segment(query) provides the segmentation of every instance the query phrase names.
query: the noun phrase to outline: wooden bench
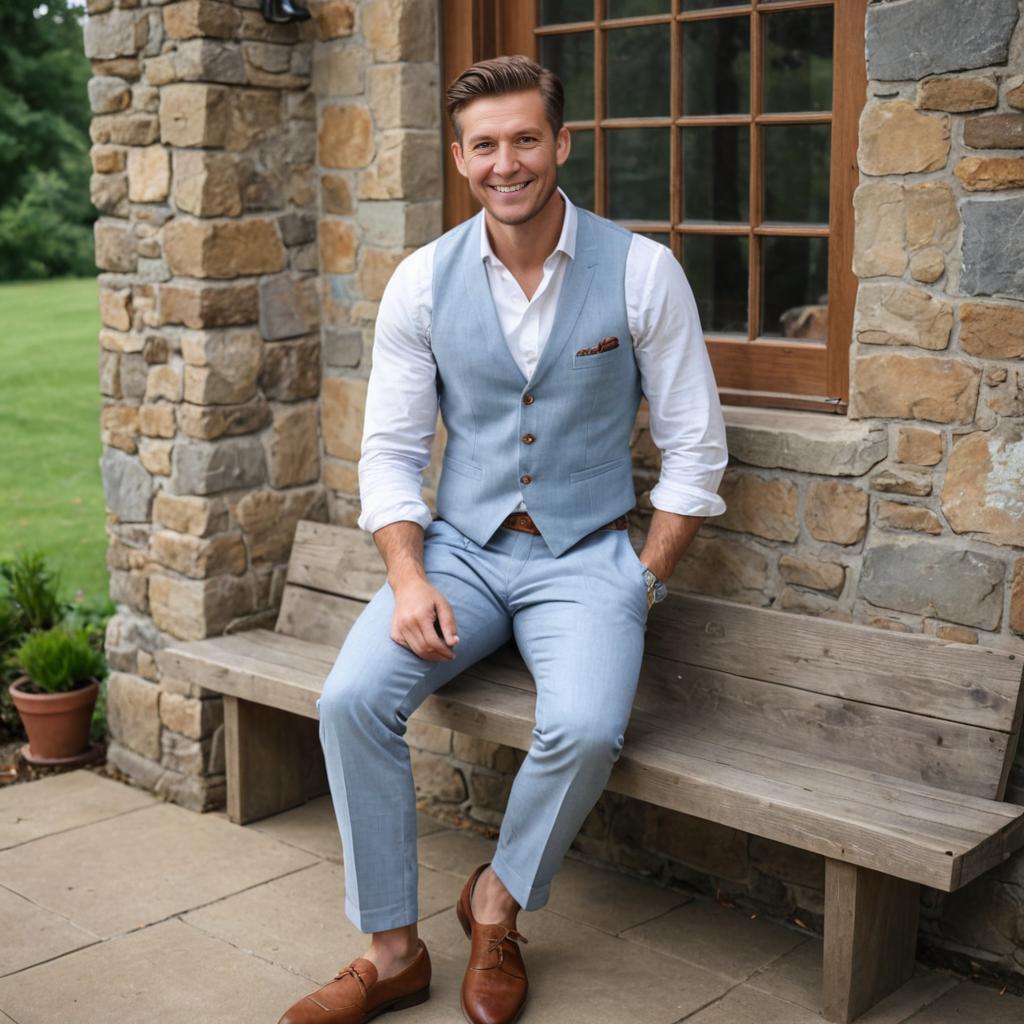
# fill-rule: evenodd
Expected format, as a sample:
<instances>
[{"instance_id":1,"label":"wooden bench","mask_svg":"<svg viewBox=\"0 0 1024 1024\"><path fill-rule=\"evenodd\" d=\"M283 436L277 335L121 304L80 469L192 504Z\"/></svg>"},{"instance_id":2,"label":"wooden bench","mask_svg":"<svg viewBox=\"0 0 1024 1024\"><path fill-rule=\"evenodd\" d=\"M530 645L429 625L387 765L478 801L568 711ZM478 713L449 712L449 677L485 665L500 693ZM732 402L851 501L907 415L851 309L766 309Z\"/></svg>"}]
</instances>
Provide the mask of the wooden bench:
<instances>
[{"instance_id":1,"label":"wooden bench","mask_svg":"<svg viewBox=\"0 0 1024 1024\"><path fill-rule=\"evenodd\" d=\"M827 1021L849 1022L907 980L913 972L921 884L950 893L1006 859L1024 843L1024 808L1001 802L1020 727L1022 659L1005 652L713 600L673 595L650 613L644 666L625 745L608 785L614 791L823 855L826 859L823 1004ZM315 700L347 630L384 579L383 563L367 533L305 521L298 527L277 628L172 645L158 656L161 672L224 694L228 808L231 819L241 824L286 809L327 790L317 732ZM515 651L506 647L448 684L415 713L418 719L525 750L531 745L535 693L531 678Z\"/></svg>"}]
</instances>

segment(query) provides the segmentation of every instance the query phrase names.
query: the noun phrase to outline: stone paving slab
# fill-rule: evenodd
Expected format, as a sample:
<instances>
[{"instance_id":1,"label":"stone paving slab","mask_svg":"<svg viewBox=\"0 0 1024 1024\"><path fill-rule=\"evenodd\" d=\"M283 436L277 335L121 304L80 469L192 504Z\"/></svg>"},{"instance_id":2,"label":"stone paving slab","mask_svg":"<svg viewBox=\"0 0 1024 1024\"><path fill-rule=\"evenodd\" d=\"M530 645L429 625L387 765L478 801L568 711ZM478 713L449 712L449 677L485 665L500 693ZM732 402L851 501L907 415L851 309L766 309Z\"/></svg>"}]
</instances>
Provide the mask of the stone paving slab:
<instances>
[{"instance_id":1,"label":"stone paving slab","mask_svg":"<svg viewBox=\"0 0 1024 1024\"><path fill-rule=\"evenodd\" d=\"M39 906L0 885L0 977L93 943L99 941L97 936L75 925L58 915Z\"/></svg>"},{"instance_id":2,"label":"stone paving slab","mask_svg":"<svg viewBox=\"0 0 1024 1024\"><path fill-rule=\"evenodd\" d=\"M252 823L244 827L269 835L278 840L303 849L321 858L339 862L343 860L341 842L336 819L330 797L323 795L297 808ZM417 813L417 834L421 837L449 828L444 823L423 813ZM214 816L229 822L226 812L213 812Z\"/></svg>"},{"instance_id":3,"label":"stone paving slab","mask_svg":"<svg viewBox=\"0 0 1024 1024\"><path fill-rule=\"evenodd\" d=\"M653 920L622 932L621 937L667 955L725 976L736 982L744 981L753 973L808 940L805 935L760 917L754 917L703 898L678 908Z\"/></svg>"},{"instance_id":4,"label":"stone paving slab","mask_svg":"<svg viewBox=\"0 0 1024 1024\"><path fill-rule=\"evenodd\" d=\"M822 1017L818 1013L754 989L746 985L739 985L732 989L719 1000L685 1019L687 1024L822 1024Z\"/></svg>"},{"instance_id":5,"label":"stone paving slab","mask_svg":"<svg viewBox=\"0 0 1024 1024\"><path fill-rule=\"evenodd\" d=\"M183 917L186 922L230 943L321 984L330 979L337 970L365 952L369 938L353 926L345 915L343 901L344 881L342 867L332 863L320 863L191 912ZM421 918L453 908L460 890L459 881L452 876L420 866L419 875L419 906ZM432 956L442 954L430 948Z\"/></svg>"},{"instance_id":6,"label":"stone paving slab","mask_svg":"<svg viewBox=\"0 0 1024 1024\"><path fill-rule=\"evenodd\" d=\"M496 841L487 839L479 833L452 829L428 835L417 842L417 854L419 862L436 870L445 871L455 875L464 881L479 865L492 859L496 846Z\"/></svg>"},{"instance_id":7,"label":"stone paving slab","mask_svg":"<svg viewBox=\"0 0 1024 1024\"><path fill-rule=\"evenodd\" d=\"M529 941L522 948L529 975L531 1009L524 1014L524 1023L537 1024L671 1024L723 995L732 985L731 980L623 940L545 910L519 913L518 924ZM470 948L454 913L443 912L419 924L419 934L432 952L450 951L463 970Z\"/></svg>"},{"instance_id":8,"label":"stone paving slab","mask_svg":"<svg viewBox=\"0 0 1024 1024\"><path fill-rule=\"evenodd\" d=\"M62 831L75 828L159 803L152 795L83 769L0 789L0 850Z\"/></svg>"},{"instance_id":9,"label":"stone paving slab","mask_svg":"<svg viewBox=\"0 0 1024 1024\"><path fill-rule=\"evenodd\" d=\"M164 802L156 805L0 852L0 875L4 885L95 934L105 937L152 923L316 862L312 855L257 833Z\"/></svg>"},{"instance_id":10,"label":"stone paving slab","mask_svg":"<svg viewBox=\"0 0 1024 1024\"><path fill-rule=\"evenodd\" d=\"M241 951L176 919L103 942L0 980L0 1006L20 1024L255 1024L278 1019L267 1008L286 1008L309 990L309 980Z\"/></svg>"},{"instance_id":11,"label":"stone paving slab","mask_svg":"<svg viewBox=\"0 0 1024 1024\"><path fill-rule=\"evenodd\" d=\"M998 991L973 982L960 982L952 991L908 1019L911 1024L1020 1024L1024 1019L1024 998L1010 994L1000 995Z\"/></svg>"}]
</instances>

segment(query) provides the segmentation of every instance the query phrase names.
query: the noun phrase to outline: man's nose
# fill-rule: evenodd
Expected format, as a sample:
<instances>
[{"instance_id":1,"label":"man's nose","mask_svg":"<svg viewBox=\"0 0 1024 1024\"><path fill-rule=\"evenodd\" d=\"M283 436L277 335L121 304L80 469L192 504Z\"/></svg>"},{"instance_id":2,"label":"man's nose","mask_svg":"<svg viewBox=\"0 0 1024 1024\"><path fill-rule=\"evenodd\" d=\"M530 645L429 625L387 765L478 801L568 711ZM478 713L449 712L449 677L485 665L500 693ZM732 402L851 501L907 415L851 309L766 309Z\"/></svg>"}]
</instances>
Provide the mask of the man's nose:
<instances>
[{"instance_id":1,"label":"man's nose","mask_svg":"<svg viewBox=\"0 0 1024 1024\"><path fill-rule=\"evenodd\" d=\"M501 176L508 176L515 173L518 168L518 158L514 147L510 144L499 144L495 155L494 172Z\"/></svg>"}]
</instances>

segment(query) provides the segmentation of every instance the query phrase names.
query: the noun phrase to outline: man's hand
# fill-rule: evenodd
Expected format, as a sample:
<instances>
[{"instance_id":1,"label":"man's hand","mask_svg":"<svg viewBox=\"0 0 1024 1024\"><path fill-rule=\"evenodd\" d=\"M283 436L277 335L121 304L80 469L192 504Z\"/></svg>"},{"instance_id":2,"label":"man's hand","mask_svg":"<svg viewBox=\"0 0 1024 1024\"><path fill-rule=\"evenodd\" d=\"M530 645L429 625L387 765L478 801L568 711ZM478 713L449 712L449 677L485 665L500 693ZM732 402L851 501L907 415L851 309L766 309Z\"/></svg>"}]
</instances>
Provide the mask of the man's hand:
<instances>
[{"instance_id":1,"label":"man's hand","mask_svg":"<svg viewBox=\"0 0 1024 1024\"><path fill-rule=\"evenodd\" d=\"M459 642L454 615L446 598L427 579L423 564L423 529L416 523L402 520L375 531L373 538L385 561L388 581L395 595L395 605L390 636L393 641L408 648L419 657L431 661L449 661L456 657L452 647Z\"/></svg>"}]
</instances>

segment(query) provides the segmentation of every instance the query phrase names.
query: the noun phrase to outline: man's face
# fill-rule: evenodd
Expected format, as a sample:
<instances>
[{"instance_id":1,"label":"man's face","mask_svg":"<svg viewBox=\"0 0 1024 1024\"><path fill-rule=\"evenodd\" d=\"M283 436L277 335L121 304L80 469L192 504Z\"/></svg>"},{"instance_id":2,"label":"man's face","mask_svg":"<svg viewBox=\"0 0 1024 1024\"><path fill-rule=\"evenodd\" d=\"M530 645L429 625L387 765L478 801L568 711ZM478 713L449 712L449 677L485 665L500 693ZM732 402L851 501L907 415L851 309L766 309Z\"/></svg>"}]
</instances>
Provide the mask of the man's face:
<instances>
[{"instance_id":1,"label":"man's face","mask_svg":"<svg viewBox=\"0 0 1024 1024\"><path fill-rule=\"evenodd\" d=\"M500 223L515 225L527 222L543 209L554 193L557 185L557 168L566 162L570 149L569 132L564 126L555 137L545 115L542 95L538 89L492 97L482 97L471 102L457 114L462 131L462 143L452 143L452 150L458 170L467 180L471 191L490 216Z\"/></svg>"}]
</instances>

